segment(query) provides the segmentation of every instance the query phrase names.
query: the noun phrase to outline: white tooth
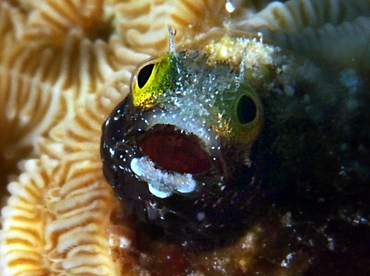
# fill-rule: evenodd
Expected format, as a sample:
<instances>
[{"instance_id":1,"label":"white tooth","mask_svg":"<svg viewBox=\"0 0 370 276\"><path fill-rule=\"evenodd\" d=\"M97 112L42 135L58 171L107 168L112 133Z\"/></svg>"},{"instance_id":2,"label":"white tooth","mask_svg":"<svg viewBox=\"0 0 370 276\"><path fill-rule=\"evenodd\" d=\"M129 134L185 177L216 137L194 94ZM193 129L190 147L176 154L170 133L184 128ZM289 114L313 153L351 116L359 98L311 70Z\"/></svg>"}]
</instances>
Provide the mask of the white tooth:
<instances>
[{"instance_id":1,"label":"white tooth","mask_svg":"<svg viewBox=\"0 0 370 276\"><path fill-rule=\"evenodd\" d=\"M160 188L164 188L163 185L156 183L148 182L148 187L150 192L155 196L159 198L166 198L173 194L172 193L170 190L163 190Z\"/></svg>"},{"instance_id":2,"label":"white tooth","mask_svg":"<svg viewBox=\"0 0 370 276\"><path fill-rule=\"evenodd\" d=\"M139 178L139 179L148 183L148 187L150 192L157 197L162 198L168 197L173 193L179 193L179 194L192 192L196 189L197 183L193 178L191 174L182 174L175 172L170 173L163 170L157 169L155 168L155 164L147 157L133 158L130 164L131 169Z\"/></svg>"},{"instance_id":3,"label":"white tooth","mask_svg":"<svg viewBox=\"0 0 370 276\"><path fill-rule=\"evenodd\" d=\"M139 163L138 158L135 158L131 160L130 165L131 170L137 175L140 176L142 175L142 170L138 163Z\"/></svg>"}]
</instances>

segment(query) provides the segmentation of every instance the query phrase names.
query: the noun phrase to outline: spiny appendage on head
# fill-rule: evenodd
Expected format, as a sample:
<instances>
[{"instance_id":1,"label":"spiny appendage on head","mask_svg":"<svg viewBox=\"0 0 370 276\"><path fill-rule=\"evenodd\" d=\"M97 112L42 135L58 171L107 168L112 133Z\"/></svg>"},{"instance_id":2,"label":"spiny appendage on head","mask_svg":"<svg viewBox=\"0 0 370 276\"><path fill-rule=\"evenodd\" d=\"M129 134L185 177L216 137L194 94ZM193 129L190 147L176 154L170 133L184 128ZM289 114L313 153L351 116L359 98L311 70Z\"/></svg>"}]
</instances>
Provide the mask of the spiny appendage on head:
<instances>
[{"instance_id":1,"label":"spiny appendage on head","mask_svg":"<svg viewBox=\"0 0 370 276\"><path fill-rule=\"evenodd\" d=\"M240 75L239 67L232 66L225 60L219 61L200 50L189 50L181 52L165 54L157 58L149 60L142 65L132 79L132 93L122 102L116 108L103 126L102 155L105 176L114 189L118 197L125 202L127 209L132 210L141 221L158 225L168 233L183 239L222 240L225 233L240 230L253 219L263 196L259 183L254 176L254 172L259 164L250 159L250 151L261 131L263 117L261 104L257 93Z\"/></svg>"}]
</instances>

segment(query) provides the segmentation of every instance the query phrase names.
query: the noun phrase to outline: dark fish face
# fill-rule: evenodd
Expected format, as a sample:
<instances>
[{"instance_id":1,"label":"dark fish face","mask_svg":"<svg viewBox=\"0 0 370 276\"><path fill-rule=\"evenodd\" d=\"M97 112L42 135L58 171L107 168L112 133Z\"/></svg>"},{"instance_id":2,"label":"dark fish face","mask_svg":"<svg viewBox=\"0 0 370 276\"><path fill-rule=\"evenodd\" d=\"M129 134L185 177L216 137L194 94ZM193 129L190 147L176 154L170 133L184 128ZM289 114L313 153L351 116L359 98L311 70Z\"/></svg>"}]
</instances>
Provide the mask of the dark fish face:
<instances>
[{"instance_id":1,"label":"dark fish face","mask_svg":"<svg viewBox=\"0 0 370 276\"><path fill-rule=\"evenodd\" d=\"M252 39L227 37L205 45L202 49L162 55L143 64L133 78L131 94L117 106L103 126L101 150L104 174L119 200L123 202L123 214L132 216L152 232L159 230L174 240L207 249L235 240L252 225L279 220L287 214L291 219L286 226L293 234L292 238L305 248L320 244L315 250L319 251L327 246L321 242L331 235L324 231L339 224L351 230L359 221L365 224L369 222L369 149L368 82L354 74L359 83L355 88L339 74L313 62ZM247 47L245 63L232 61L235 52L241 56ZM340 234L333 233L337 243L342 239Z\"/></svg>"},{"instance_id":2,"label":"dark fish face","mask_svg":"<svg viewBox=\"0 0 370 276\"><path fill-rule=\"evenodd\" d=\"M104 168L104 175L127 210L142 222L159 226L167 234L174 236L180 240L195 240L207 243L225 240L239 232L254 219L261 204L263 195L256 173L259 163L252 160L250 154L253 144L258 137L262 126L262 108L258 97L251 87L244 83L239 71L231 68L229 64L222 62L210 62L207 56L200 51L189 51L180 53L167 54L144 64L132 80L132 92L113 112L103 126L102 147L101 151Z\"/></svg>"}]
</instances>

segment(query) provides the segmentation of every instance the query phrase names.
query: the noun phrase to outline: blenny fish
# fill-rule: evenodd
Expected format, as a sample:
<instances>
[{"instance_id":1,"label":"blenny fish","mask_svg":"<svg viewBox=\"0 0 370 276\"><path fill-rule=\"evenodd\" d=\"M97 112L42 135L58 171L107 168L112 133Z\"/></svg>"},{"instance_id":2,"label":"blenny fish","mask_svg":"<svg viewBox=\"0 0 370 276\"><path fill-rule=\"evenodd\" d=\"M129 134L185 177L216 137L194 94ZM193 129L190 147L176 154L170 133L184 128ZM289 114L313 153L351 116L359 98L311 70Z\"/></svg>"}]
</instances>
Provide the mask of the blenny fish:
<instances>
[{"instance_id":1,"label":"blenny fish","mask_svg":"<svg viewBox=\"0 0 370 276\"><path fill-rule=\"evenodd\" d=\"M348 204L350 196L359 196L358 190L370 181L369 146L370 131L357 121L361 117L369 123L368 113L362 116L370 96L360 92L364 83L356 82L355 86L342 76L360 80L351 68L337 73L297 55L284 51L277 46L266 42L257 34L223 34L211 41L201 39L184 49L177 49L145 61L133 76L130 95L119 104L103 125L101 152L105 177L112 187L118 199L124 203L124 212L133 215L137 221L162 230L164 234L182 242L190 242L207 248L233 241L259 218L275 208L290 214L296 223L310 224L314 219L324 221L328 218L340 218L340 213L349 211L367 220L369 203L365 202L365 194L357 200L362 204ZM342 190L353 189L351 195L344 196Z\"/></svg>"}]
</instances>

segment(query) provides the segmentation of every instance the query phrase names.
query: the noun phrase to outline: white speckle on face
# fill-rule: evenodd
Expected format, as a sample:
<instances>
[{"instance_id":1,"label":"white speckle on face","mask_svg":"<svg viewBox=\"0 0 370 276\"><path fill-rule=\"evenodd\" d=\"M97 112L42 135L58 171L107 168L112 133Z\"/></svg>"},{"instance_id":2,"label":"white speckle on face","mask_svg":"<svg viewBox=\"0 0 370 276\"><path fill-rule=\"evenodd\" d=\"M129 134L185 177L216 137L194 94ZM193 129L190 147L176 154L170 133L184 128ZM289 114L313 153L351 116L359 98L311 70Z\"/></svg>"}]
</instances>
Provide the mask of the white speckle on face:
<instances>
[{"instance_id":1,"label":"white speckle on face","mask_svg":"<svg viewBox=\"0 0 370 276\"><path fill-rule=\"evenodd\" d=\"M171 172L171 173L155 168L155 164L147 157L133 158L130 165L132 171L138 176L140 180L147 182L149 190L154 196L161 198L166 198L170 196L174 193L189 193L195 190L197 185L191 174L182 174L175 172Z\"/></svg>"},{"instance_id":2,"label":"white speckle on face","mask_svg":"<svg viewBox=\"0 0 370 276\"><path fill-rule=\"evenodd\" d=\"M235 11L236 8L235 7L232 2L228 1L227 1L225 5L225 7L227 11L227 12L231 13Z\"/></svg>"},{"instance_id":3,"label":"white speckle on face","mask_svg":"<svg viewBox=\"0 0 370 276\"><path fill-rule=\"evenodd\" d=\"M198 221L203 221L205 218L205 212L198 212L200 213L197 213L197 216L196 214Z\"/></svg>"},{"instance_id":4,"label":"white speckle on face","mask_svg":"<svg viewBox=\"0 0 370 276\"><path fill-rule=\"evenodd\" d=\"M295 253L289 253L286 257L281 263L281 267L290 267L292 263L294 256L295 258Z\"/></svg>"}]
</instances>

